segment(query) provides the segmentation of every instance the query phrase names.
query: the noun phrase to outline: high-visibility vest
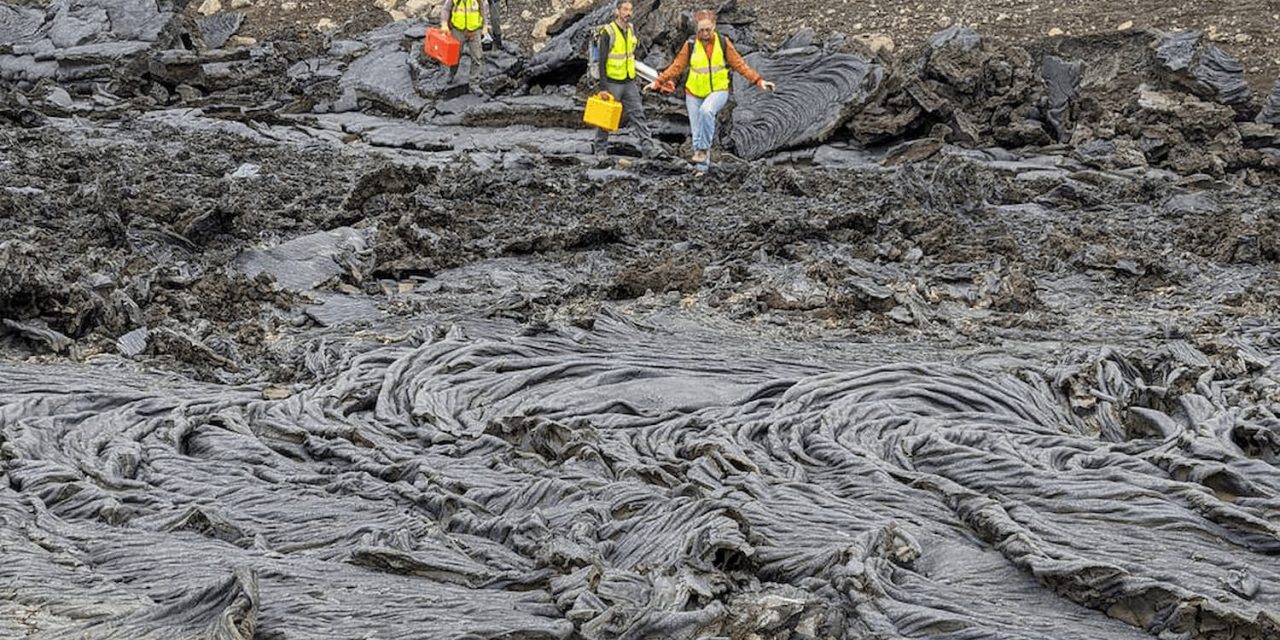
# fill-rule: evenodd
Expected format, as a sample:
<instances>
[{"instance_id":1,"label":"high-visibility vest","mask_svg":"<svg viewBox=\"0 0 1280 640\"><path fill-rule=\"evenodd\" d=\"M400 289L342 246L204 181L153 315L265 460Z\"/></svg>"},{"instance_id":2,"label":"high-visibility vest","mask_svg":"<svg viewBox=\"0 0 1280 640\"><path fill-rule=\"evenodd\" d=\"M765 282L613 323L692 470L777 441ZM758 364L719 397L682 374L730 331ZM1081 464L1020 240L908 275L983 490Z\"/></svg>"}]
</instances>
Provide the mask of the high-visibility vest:
<instances>
[{"instance_id":1,"label":"high-visibility vest","mask_svg":"<svg viewBox=\"0 0 1280 640\"><path fill-rule=\"evenodd\" d=\"M475 31L483 28L483 17L481 13L480 2L483 0L453 0L453 10L451 16L451 25L455 28L465 31Z\"/></svg>"},{"instance_id":2,"label":"high-visibility vest","mask_svg":"<svg viewBox=\"0 0 1280 640\"><path fill-rule=\"evenodd\" d=\"M606 63L606 75L609 80L624 81L634 79L636 75L634 54L638 41L630 25L624 34L618 24L614 22L607 25L613 32L611 40L611 46Z\"/></svg>"},{"instance_id":3,"label":"high-visibility vest","mask_svg":"<svg viewBox=\"0 0 1280 640\"><path fill-rule=\"evenodd\" d=\"M686 83L686 88L690 94L700 98L705 98L715 91L724 91L729 89L730 83L730 78L720 37L717 33L713 33L713 44L710 59L706 54L705 45L695 37L690 43L691 48L689 72Z\"/></svg>"}]
</instances>

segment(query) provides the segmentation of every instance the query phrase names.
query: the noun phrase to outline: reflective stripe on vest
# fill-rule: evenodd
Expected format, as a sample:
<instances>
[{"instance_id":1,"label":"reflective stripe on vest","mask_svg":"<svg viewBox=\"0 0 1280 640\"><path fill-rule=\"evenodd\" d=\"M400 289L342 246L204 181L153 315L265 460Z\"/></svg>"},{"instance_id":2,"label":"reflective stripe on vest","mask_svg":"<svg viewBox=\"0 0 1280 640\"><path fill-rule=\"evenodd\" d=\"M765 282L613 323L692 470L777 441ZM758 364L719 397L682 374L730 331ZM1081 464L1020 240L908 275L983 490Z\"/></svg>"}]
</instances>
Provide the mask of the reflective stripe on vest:
<instances>
[{"instance_id":1,"label":"reflective stripe on vest","mask_svg":"<svg viewBox=\"0 0 1280 640\"><path fill-rule=\"evenodd\" d=\"M690 94L700 98L705 98L715 91L724 91L729 89L730 84L729 71L726 65L724 53L718 33L713 33L714 40L710 60L706 54L705 47L700 40L695 39L691 44L690 64L686 87Z\"/></svg>"},{"instance_id":2,"label":"reflective stripe on vest","mask_svg":"<svg viewBox=\"0 0 1280 640\"><path fill-rule=\"evenodd\" d=\"M451 25L455 28L465 31L475 31L483 28L483 18L480 8L480 0L453 0L453 10L451 16Z\"/></svg>"},{"instance_id":3,"label":"reflective stripe on vest","mask_svg":"<svg viewBox=\"0 0 1280 640\"><path fill-rule=\"evenodd\" d=\"M613 32L611 40L611 48L606 59L606 75L610 80L623 81L630 80L636 77L634 52L638 41L631 26L624 34L616 22L609 25Z\"/></svg>"}]
</instances>

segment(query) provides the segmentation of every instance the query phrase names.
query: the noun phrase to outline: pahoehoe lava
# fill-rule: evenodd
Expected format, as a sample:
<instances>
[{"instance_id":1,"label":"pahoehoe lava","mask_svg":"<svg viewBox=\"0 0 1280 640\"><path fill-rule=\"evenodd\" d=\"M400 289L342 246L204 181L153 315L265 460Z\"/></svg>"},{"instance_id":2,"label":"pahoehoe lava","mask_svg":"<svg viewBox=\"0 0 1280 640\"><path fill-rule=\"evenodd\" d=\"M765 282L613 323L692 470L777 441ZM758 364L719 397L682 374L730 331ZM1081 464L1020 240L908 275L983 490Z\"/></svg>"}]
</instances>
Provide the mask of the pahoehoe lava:
<instances>
[{"instance_id":1,"label":"pahoehoe lava","mask_svg":"<svg viewBox=\"0 0 1280 640\"><path fill-rule=\"evenodd\" d=\"M896 56L845 37L800 31L775 48L755 40L750 14L726 3L721 25L779 92L736 91L710 174L698 178L680 158L640 158L630 135L615 135L617 158L598 164L579 119L586 35L610 10L601 3L566 14L537 54L510 43L491 53L482 83L490 98L462 95L417 50L424 23L399 22L313 41L229 46L240 18L192 21L182 5L124 0L0 4L0 638L57 639L521 638L526 639L1271 639L1280 637L1280 108L1280 90L1249 86L1229 52L1201 33L1126 32L1013 46L957 25ZM656 67L688 36L686 8L669 0L640 0L636 19ZM656 134L685 156L683 102L649 96Z\"/></svg>"}]
</instances>

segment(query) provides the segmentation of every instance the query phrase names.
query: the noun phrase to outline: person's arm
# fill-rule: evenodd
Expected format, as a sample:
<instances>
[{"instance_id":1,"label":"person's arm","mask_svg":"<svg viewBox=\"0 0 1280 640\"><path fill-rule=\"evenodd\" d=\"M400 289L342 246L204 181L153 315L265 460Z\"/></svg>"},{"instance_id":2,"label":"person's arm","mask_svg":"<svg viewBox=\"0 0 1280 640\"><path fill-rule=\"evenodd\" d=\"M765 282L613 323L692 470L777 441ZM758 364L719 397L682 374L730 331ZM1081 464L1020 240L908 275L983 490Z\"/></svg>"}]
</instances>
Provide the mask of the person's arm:
<instances>
[{"instance_id":1,"label":"person's arm","mask_svg":"<svg viewBox=\"0 0 1280 640\"><path fill-rule=\"evenodd\" d=\"M451 18L452 0L442 0L440 7L440 23L443 29L447 29Z\"/></svg>"},{"instance_id":2,"label":"person's arm","mask_svg":"<svg viewBox=\"0 0 1280 640\"><path fill-rule=\"evenodd\" d=\"M479 3L482 20L483 29L488 29L490 26L490 21L489 2L486 0L480 0Z\"/></svg>"},{"instance_id":3,"label":"person's arm","mask_svg":"<svg viewBox=\"0 0 1280 640\"><path fill-rule=\"evenodd\" d=\"M748 82L759 87L763 79L760 74L753 69L746 63L744 58L740 55L732 43L726 36L722 38L724 45L726 62L729 67L744 77Z\"/></svg>"},{"instance_id":4,"label":"person's arm","mask_svg":"<svg viewBox=\"0 0 1280 640\"><path fill-rule=\"evenodd\" d=\"M608 79L607 72L608 55L612 47L612 29L605 27L600 29L599 42L599 57L598 64L599 80L602 85Z\"/></svg>"},{"instance_id":5,"label":"person's arm","mask_svg":"<svg viewBox=\"0 0 1280 640\"><path fill-rule=\"evenodd\" d=\"M679 52L669 66L663 71L659 75L655 83L659 86L664 86L667 82L671 82L688 68L691 54L690 45L687 40Z\"/></svg>"}]
</instances>

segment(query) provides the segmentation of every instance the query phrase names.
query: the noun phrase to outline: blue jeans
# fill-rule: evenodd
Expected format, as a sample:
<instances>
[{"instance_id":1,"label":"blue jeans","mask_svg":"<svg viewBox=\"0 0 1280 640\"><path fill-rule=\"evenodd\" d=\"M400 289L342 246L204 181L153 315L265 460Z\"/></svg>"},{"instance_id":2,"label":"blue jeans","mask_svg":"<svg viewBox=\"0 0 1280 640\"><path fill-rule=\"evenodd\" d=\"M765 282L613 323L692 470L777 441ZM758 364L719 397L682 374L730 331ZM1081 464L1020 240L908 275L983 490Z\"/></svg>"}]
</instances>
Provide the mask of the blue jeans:
<instances>
[{"instance_id":1,"label":"blue jeans","mask_svg":"<svg viewBox=\"0 0 1280 640\"><path fill-rule=\"evenodd\" d=\"M728 103L729 91L714 91L705 98L698 98L691 95L686 95L686 102L693 141L693 147L695 151L704 151L710 149L715 136L718 112Z\"/></svg>"}]
</instances>

